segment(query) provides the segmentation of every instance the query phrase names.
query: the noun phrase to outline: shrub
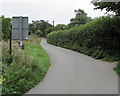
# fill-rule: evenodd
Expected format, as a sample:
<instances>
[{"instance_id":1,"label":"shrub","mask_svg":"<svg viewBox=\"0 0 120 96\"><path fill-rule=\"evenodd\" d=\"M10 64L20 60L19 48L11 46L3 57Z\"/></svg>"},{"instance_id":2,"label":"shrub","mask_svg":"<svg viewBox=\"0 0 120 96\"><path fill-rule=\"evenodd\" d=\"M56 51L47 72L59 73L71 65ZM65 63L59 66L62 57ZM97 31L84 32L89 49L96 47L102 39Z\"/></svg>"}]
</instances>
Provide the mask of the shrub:
<instances>
[{"instance_id":1,"label":"shrub","mask_svg":"<svg viewBox=\"0 0 120 96\"><path fill-rule=\"evenodd\" d=\"M51 33L47 35L47 42L51 44L67 48L83 53L98 59L103 59L108 58L106 60L112 59L112 61L116 61L120 60L120 27L119 28L120 22L120 18L118 17L113 17L105 16L107 17L102 16L104 17L97 18L90 22L86 24L66 30L63 30L52 32ZM118 55L115 55L116 54Z\"/></svg>"},{"instance_id":2,"label":"shrub","mask_svg":"<svg viewBox=\"0 0 120 96\"><path fill-rule=\"evenodd\" d=\"M120 75L120 61L114 69L117 73L118 74Z\"/></svg>"}]
</instances>

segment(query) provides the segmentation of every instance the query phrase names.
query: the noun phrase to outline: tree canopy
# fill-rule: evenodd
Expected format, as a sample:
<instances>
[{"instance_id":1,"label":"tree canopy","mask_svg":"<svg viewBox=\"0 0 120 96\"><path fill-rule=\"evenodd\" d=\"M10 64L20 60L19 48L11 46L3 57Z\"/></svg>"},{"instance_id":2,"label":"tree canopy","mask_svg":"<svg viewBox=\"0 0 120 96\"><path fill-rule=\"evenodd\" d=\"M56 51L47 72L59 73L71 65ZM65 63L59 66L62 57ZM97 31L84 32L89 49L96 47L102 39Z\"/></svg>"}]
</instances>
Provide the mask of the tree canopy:
<instances>
[{"instance_id":1,"label":"tree canopy","mask_svg":"<svg viewBox=\"0 0 120 96\"><path fill-rule=\"evenodd\" d=\"M100 0L96 0L96 2L92 1L92 2L95 7L94 9L96 10L97 9L102 9L100 10L106 9L107 12L111 11L115 13L116 15L120 16L120 1L118 2L97 2Z\"/></svg>"},{"instance_id":2,"label":"tree canopy","mask_svg":"<svg viewBox=\"0 0 120 96\"><path fill-rule=\"evenodd\" d=\"M11 18L6 18L3 16L0 17L1 20L0 21L2 21L2 38L3 40L7 40L9 37L9 32L10 34L12 24L11 23Z\"/></svg>"},{"instance_id":3,"label":"tree canopy","mask_svg":"<svg viewBox=\"0 0 120 96\"><path fill-rule=\"evenodd\" d=\"M49 21L39 20L35 20L37 21L31 21L33 22L29 24L29 31L30 33L34 33L38 32L38 30L42 32L42 36L46 36L46 30L51 27L53 26L47 22Z\"/></svg>"},{"instance_id":4,"label":"tree canopy","mask_svg":"<svg viewBox=\"0 0 120 96\"><path fill-rule=\"evenodd\" d=\"M54 31L60 30L64 30L68 29L68 26L64 24L59 24L54 27Z\"/></svg>"},{"instance_id":5,"label":"tree canopy","mask_svg":"<svg viewBox=\"0 0 120 96\"><path fill-rule=\"evenodd\" d=\"M84 10L79 9L74 11L76 15L74 19L73 17L70 21L69 27L70 26L71 27L78 26L82 24L86 24L87 22L91 21L91 18L86 15L88 14L84 12Z\"/></svg>"}]
</instances>

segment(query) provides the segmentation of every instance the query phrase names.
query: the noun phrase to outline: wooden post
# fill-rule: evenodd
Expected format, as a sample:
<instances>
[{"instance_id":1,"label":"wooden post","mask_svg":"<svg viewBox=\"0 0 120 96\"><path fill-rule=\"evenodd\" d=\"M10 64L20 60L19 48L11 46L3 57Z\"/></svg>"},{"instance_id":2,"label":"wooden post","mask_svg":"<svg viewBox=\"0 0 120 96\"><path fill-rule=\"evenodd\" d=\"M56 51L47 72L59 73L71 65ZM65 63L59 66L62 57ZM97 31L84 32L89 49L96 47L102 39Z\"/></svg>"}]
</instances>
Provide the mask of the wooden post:
<instances>
[{"instance_id":1,"label":"wooden post","mask_svg":"<svg viewBox=\"0 0 120 96\"><path fill-rule=\"evenodd\" d=\"M12 32L10 30L10 56L12 53Z\"/></svg>"}]
</instances>

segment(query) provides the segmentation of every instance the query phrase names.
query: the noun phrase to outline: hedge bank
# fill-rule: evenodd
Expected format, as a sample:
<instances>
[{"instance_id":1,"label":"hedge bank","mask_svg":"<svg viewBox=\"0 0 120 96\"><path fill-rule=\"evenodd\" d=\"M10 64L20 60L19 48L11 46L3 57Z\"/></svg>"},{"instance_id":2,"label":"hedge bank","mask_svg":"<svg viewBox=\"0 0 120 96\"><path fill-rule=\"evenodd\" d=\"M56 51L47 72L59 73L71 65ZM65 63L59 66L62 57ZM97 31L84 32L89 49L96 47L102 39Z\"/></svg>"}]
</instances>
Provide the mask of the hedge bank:
<instances>
[{"instance_id":1,"label":"hedge bank","mask_svg":"<svg viewBox=\"0 0 120 96\"><path fill-rule=\"evenodd\" d=\"M80 52L98 59L102 59L108 61L119 61L120 59L120 18L118 17L102 16L104 17L101 17L97 18L90 22L84 25L78 26L80 27L75 27L68 30L61 30L53 32L47 35L47 42L54 45L70 49L76 51Z\"/></svg>"}]
</instances>

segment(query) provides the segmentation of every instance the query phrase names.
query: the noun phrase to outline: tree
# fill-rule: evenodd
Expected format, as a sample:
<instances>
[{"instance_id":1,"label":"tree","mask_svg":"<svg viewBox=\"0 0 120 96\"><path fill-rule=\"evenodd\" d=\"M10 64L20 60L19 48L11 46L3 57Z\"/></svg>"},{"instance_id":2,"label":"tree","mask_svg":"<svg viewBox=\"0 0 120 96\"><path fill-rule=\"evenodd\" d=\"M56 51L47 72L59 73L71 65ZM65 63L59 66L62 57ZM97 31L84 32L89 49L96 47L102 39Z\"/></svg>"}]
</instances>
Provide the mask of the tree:
<instances>
[{"instance_id":1,"label":"tree","mask_svg":"<svg viewBox=\"0 0 120 96\"><path fill-rule=\"evenodd\" d=\"M6 18L3 16L0 17L2 20L2 39L6 41L8 38L9 40L9 34L10 36L9 32L10 34L12 24L11 23L11 18Z\"/></svg>"},{"instance_id":2,"label":"tree","mask_svg":"<svg viewBox=\"0 0 120 96\"><path fill-rule=\"evenodd\" d=\"M97 9L102 9L100 10L106 9L107 12L111 11L115 13L116 15L120 16L120 1L118 2L99 2L99 0L94 1L96 2L92 1L92 2L95 7L94 9L96 10Z\"/></svg>"},{"instance_id":3,"label":"tree","mask_svg":"<svg viewBox=\"0 0 120 96\"><path fill-rule=\"evenodd\" d=\"M34 24L30 23L29 26L29 35L30 35L36 32Z\"/></svg>"},{"instance_id":4,"label":"tree","mask_svg":"<svg viewBox=\"0 0 120 96\"><path fill-rule=\"evenodd\" d=\"M67 25L70 27L79 26L83 24L85 24L90 21L91 21L91 17L89 17L88 18L87 13L84 12L84 10L79 9L74 11L76 15L74 19L73 17L70 21L70 24Z\"/></svg>"},{"instance_id":5,"label":"tree","mask_svg":"<svg viewBox=\"0 0 120 96\"><path fill-rule=\"evenodd\" d=\"M38 37L42 37L43 35L41 31L39 30L38 29L35 33Z\"/></svg>"},{"instance_id":6,"label":"tree","mask_svg":"<svg viewBox=\"0 0 120 96\"><path fill-rule=\"evenodd\" d=\"M29 26L29 32L32 33L30 32L34 33L38 30L40 30L41 31L43 36L45 37L47 34L46 35L46 30L51 27L53 26L47 22L49 21L39 20L41 21L37 20L36 21L32 21L31 25L30 23Z\"/></svg>"},{"instance_id":7,"label":"tree","mask_svg":"<svg viewBox=\"0 0 120 96\"><path fill-rule=\"evenodd\" d=\"M45 31L46 35L53 31L54 31L54 27L48 27Z\"/></svg>"},{"instance_id":8,"label":"tree","mask_svg":"<svg viewBox=\"0 0 120 96\"><path fill-rule=\"evenodd\" d=\"M64 24L59 24L54 27L54 31L63 30L67 30L68 28L68 26Z\"/></svg>"}]
</instances>

